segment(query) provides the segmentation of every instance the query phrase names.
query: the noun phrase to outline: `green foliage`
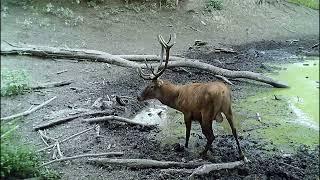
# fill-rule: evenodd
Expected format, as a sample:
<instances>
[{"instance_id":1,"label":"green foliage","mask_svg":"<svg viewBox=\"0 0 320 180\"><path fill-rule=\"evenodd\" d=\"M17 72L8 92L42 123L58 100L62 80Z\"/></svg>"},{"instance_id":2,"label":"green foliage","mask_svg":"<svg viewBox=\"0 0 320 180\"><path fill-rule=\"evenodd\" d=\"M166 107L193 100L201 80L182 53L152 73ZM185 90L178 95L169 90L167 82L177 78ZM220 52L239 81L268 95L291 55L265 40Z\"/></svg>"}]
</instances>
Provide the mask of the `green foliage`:
<instances>
[{"instance_id":1,"label":"green foliage","mask_svg":"<svg viewBox=\"0 0 320 180\"><path fill-rule=\"evenodd\" d=\"M293 3L300 4L313 9L318 9L319 11L319 0L288 0L288 1Z\"/></svg>"},{"instance_id":2,"label":"green foliage","mask_svg":"<svg viewBox=\"0 0 320 180\"><path fill-rule=\"evenodd\" d=\"M208 2L206 4L206 10L210 12L214 10L222 10L223 6L222 0L208 0Z\"/></svg>"},{"instance_id":3,"label":"green foliage","mask_svg":"<svg viewBox=\"0 0 320 180\"><path fill-rule=\"evenodd\" d=\"M1 96L10 96L15 95L22 94L24 90L28 89L28 79L29 79L26 72L24 71L18 70L14 70L2 69L1 72Z\"/></svg>"},{"instance_id":4,"label":"green foliage","mask_svg":"<svg viewBox=\"0 0 320 180\"><path fill-rule=\"evenodd\" d=\"M34 148L29 145L26 145L21 142L20 138L16 131L11 131L13 132L8 133L3 137L1 139L1 179L10 177L15 178L24 178L39 177L42 179L58 179L59 177L55 172L44 169L39 167L40 163L40 160L35 152ZM1 135L2 135L10 130L15 127L15 125L6 123L7 124L1 123Z\"/></svg>"}]
</instances>

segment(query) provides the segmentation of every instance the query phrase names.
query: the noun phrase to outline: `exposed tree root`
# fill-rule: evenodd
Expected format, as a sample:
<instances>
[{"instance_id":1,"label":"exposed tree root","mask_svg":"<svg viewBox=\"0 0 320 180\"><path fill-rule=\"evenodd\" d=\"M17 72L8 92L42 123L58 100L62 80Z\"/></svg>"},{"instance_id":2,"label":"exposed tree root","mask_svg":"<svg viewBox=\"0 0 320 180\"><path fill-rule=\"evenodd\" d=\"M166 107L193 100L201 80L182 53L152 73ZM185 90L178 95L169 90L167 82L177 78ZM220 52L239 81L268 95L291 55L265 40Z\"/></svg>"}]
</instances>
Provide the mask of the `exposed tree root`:
<instances>
[{"instance_id":1,"label":"exposed tree root","mask_svg":"<svg viewBox=\"0 0 320 180\"><path fill-rule=\"evenodd\" d=\"M144 68L144 64L137 63L123 58L122 59L120 55L116 56L101 51L80 49L70 49L62 48L46 47L38 46L24 45L24 47L20 47L14 46L9 44L1 48L1 55L24 55L35 56L45 58L56 58L75 59L79 60L83 59L93 61L103 62L120 66L134 68ZM221 68L205 63L195 60L190 60L187 59L183 60L170 61L167 68L180 67L186 67L200 69L218 75L223 76L227 78L244 78L253 80L258 81L269 84L275 87L282 88L289 87L285 84L277 81L269 77L256 73L248 71L234 71ZM153 64L153 68L157 66Z\"/></svg>"}]
</instances>

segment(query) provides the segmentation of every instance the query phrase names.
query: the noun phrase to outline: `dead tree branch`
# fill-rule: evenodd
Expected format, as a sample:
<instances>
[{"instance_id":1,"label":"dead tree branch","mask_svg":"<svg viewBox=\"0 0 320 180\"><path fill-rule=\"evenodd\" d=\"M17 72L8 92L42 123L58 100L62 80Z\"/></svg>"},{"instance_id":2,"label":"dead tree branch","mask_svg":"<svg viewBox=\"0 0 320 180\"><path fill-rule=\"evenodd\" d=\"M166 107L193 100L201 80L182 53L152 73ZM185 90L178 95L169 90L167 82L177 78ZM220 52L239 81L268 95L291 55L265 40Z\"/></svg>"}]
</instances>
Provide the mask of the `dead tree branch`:
<instances>
[{"instance_id":1,"label":"dead tree branch","mask_svg":"<svg viewBox=\"0 0 320 180\"><path fill-rule=\"evenodd\" d=\"M112 121L112 120L126 123L131 124L145 126L154 126L152 125L144 124L137 122L135 122L127 118L116 116L110 115L112 116L106 116L94 118L84 119L83 122L91 123L95 123L107 121Z\"/></svg>"},{"instance_id":2,"label":"dead tree branch","mask_svg":"<svg viewBox=\"0 0 320 180\"><path fill-rule=\"evenodd\" d=\"M42 141L44 142L46 146L50 146L49 145L45 139L44 139L43 134L40 129L38 132Z\"/></svg>"},{"instance_id":3,"label":"dead tree branch","mask_svg":"<svg viewBox=\"0 0 320 180\"><path fill-rule=\"evenodd\" d=\"M146 159L121 159L103 158L92 158L94 159L89 159L90 162L94 162L101 165L119 165L136 168L142 169L145 168L165 168L163 169L175 167L186 168L195 168L204 164L206 164L206 162L186 162L188 163L183 162L165 161L161 161Z\"/></svg>"},{"instance_id":4,"label":"dead tree branch","mask_svg":"<svg viewBox=\"0 0 320 180\"><path fill-rule=\"evenodd\" d=\"M57 142L62 143L71 139L87 132L91 130L96 128L96 126L95 126L93 127L92 127L80 132L66 138L60 141ZM53 148L56 144L51 145L49 146L36 151L36 152L40 152L45 150Z\"/></svg>"},{"instance_id":5,"label":"dead tree branch","mask_svg":"<svg viewBox=\"0 0 320 180\"><path fill-rule=\"evenodd\" d=\"M58 162L60 162L70 160L82 158L89 157L93 157L108 156L106 157L115 156L121 156L125 153L121 152L107 152L109 153L93 154L84 154L70 157L66 157L58 159L53 160L43 164L40 166L46 166L53 163Z\"/></svg>"},{"instance_id":6,"label":"dead tree branch","mask_svg":"<svg viewBox=\"0 0 320 180\"><path fill-rule=\"evenodd\" d=\"M67 58L80 59L84 59L96 62L103 62L120 66L124 67L137 68L144 68L144 64L137 63L129 60L100 51L93 50L77 49L58 48L26 45L23 47L16 47L11 45L7 45L1 47L1 55L22 55L35 56L45 58L62 58L69 59ZM167 68L180 67L186 67L200 69L204 71L210 72L216 75L220 75L229 78L244 78L266 83L278 88L287 88L288 85L277 81L269 77L265 76L261 74L248 71L234 71L221 68L205 63L195 60L189 60L188 59L181 61L170 61ZM154 64L153 67L157 67Z\"/></svg>"},{"instance_id":7,"label":"dead tree branch","mask_svg":"<svg viewBox=\"0 0 320 180\"><path fill-rule=\"evenodd\" d=\"M41 104L40 105L33 108L24 112L13 115L6 117L1 118L1 120L8 120L13 119L19 117L27 116L28 115L39 109L48 104L55 99L57 98L55 97L52 98L45 102Z\"/></svg>"},{"instance_id":8,"label":"dead tree branch","mask_svg":"<svg viewBox=\"0 0 320 180\"><path fill-rule=\"evenodd\" d=\"M103 111L99 111L87 112L79 114L66 117L54 120L51 121L44 124L38 126L34 128L35 131L44 129L57 125L67 122L68 122L77 118L87 116L93 115L97 115L101 114L108 115L112 114L114 112L111 110L107 110Z\"/></svg>"}]
</instances>

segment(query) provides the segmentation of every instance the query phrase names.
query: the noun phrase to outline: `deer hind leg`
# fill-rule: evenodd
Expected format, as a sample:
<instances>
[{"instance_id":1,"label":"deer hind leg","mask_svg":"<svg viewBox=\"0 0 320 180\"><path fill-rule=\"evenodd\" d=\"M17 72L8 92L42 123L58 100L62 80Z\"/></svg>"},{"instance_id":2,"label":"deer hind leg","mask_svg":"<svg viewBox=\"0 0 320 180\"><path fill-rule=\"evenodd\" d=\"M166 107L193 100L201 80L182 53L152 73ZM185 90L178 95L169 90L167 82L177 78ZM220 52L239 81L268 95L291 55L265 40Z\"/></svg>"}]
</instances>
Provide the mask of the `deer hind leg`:
<instances>
[{"instance_id":1,"label":"deer hind leg","mask_svg":"<svg viewBox=\"0 0 320 180\"><path fill-rule=\"evenodd\" d=\"M204 151L201 152L201 155L206 155L208 150L211 150L209 151L213 152L212 144L215 138L213 133L212 126L213 117L215 117L215 115L213 116L212 117L210 113L207 113L202 115L202 119L201 124L202 132L205 136L207 140L207 144L206 145Z\"/></svg>"},{"instance_id":2,"label":"deer hind leg","mask_svg":"<svg viewBox=\"0 0 320 180\"><path fill-rule=\"evenodd\" d=\"M233 136L235 137L238 149L238 154L239 152L240 159L244 160L245 158L244 154L240 146L239 139L238 141L238 136L236 128L234 127L233 120L233 116L231 108L231 106L228 111L229 112L225 114L231 128Z\"/></svg>"}]
</instances>

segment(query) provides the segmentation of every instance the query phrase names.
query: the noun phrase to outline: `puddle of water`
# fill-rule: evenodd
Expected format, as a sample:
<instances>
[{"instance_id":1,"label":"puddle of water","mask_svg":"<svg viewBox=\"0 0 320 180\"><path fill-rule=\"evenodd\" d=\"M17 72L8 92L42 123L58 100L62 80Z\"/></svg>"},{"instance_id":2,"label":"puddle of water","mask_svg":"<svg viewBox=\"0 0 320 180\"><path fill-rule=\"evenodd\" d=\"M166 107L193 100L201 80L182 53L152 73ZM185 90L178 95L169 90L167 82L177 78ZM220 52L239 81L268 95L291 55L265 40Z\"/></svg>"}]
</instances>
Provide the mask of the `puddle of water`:
<instances>
[{"instance_id":1,"label":"puddle of water","mask_svg":"<svg viewBox=\"0 0 320 180\"><path fill-rule=\"evenodd\" d=\"M252 117L258 112L261 116L263 122L278 125L263 129L258 129L254 132L254 136L259 137L263 136L265 138L284 148L291 148L297 144L316 145L319 143L319 57L313 57L302 63L298 63L282 65L281 64L282 70L275 74L268 74L269 76L289 84L290 88L282 89L271 88L264 92L258 93L256 95L238 103L235 111L247 114ZM256 118L244 117L238 116L243 130L257 124ZM275 96L282 100L275 100ZM243 112L245 108L248 112Z\"/></svg>"}]
</instances>

